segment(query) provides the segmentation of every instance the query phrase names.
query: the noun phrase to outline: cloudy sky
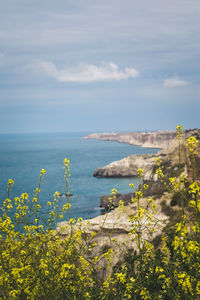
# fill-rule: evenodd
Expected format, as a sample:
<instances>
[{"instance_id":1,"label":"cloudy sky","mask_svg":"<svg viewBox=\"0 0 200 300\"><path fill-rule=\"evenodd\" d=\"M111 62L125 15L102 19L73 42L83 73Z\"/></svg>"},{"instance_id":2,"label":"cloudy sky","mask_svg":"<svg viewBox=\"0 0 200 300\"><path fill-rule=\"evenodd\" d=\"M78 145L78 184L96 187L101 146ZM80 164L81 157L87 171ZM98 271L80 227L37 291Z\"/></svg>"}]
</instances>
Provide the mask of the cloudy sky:
<instances>
[{"instance_id":1,"label":"cloudy sky","mask_svg":"<svg viewBox=\"0 0 200 300\"><path fill-rule=\"evenodd\" d=\"M200 0L194 0L83 0L5 0L0 0L0 133L88 131L124 131L168 129L175 129L177 124L182 124L186 128L200 127Z\"/></svg>"}]
</instances>

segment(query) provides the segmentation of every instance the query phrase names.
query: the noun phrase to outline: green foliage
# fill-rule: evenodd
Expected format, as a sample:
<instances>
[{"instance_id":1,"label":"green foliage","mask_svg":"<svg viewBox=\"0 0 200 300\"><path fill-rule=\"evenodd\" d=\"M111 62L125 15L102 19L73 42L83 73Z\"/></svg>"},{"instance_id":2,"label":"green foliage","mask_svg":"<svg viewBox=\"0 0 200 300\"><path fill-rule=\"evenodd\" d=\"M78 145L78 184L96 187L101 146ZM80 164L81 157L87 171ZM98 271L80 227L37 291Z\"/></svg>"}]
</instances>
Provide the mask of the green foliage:
<instances>
[{"instance_id":1,"label":"green foliage","mask_svg":"<svg viewBox=\"0 0 200 300\"><path fill-rule=\"evenodd\" d=\"M142 183L143 170L139 169L138 173L141 189L136 191L132 203L137 209L135 214L129 217L131 228L128 235L130 243L128 250L120 253L121 260L116 264L113 263L116 247L121 247L115 242L100 248L95 233L88 230L88 225L80 217L77 221L70 217L70 209L68 185L70 174L70 160L64 159L64 174L66 185L67 200L63 207L59 207L60 192L55 192L53 201L46 202L49 214L47 222L41 218L41 207L39 202L40 189L46 170L41 169L39 184L35 191L32 200L26 192L11 201L11 191L15 182L10 178L8 182L7 197L3 202L1 209L0 226L0 299L7 299L122 299L156 299L200 299L200 187L194 172L192 178L187 178L183 173L183 161L179 159L178 172L169 178L165 174L161 160L157 158L157 175L164 184L170 188L172 197L180 198L180 205L182 206L181 219L171 230L167 230L163 221L156 218L157 206L151 197L144 203L143 195L148 186ZM198 141L193 137L187 140L187 144L191 166L195 168L194 162L199 148ZM62 229L63 233L56 230L57 222L63 219L67 212L69 220ZM177 134L179 146L179 158L183 134L181 126L177 126ZM157 231L162 232L159 243L155 243L155 235ZM110 199L111 207L117 191L113 189ZM120 200L119 213L123 211L124 205ZM14 214L14 220L10 216ZM134 185L130 185L133 190ZM107 214L104 220L106 222Z\"/></svg>"}]
</instances>

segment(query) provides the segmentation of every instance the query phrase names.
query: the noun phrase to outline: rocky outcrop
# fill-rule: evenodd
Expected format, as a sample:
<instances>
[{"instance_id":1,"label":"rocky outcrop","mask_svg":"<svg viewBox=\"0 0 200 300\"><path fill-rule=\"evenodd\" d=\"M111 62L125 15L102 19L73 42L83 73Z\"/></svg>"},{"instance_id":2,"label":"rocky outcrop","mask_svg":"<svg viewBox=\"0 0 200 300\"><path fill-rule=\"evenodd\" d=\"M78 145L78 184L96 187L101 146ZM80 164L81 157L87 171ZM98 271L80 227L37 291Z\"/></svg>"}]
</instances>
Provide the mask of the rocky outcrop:
<instances>
[{"instance_id":1,"label":"rocky outcrop","mask_svg":"<svg viewBox=\"0 0 200 300\"><path fill-rule=\"evenodd\" d=\"M190 182L191 176L195 176L195 180L200 181L200 154L196 154L193 158L193 162L195 166L195 174L191 170L191 161L188 155L189 153L188 149L184 146L185 142L180 146L180 157L179 152L173 143L168 150L163 150L157 154L153 155L136 155L128 157L118 162L113 163L101 169L98 174L101 175L117 175L123 174L136 176L137 172L137 168L142 168L144 171L143 183L148 184L150 188L142 190L143 194L139 204L145 209L150 209L149 204L149 198L154 198L154 203L157 207L157 212L154 216L156 221L150 224L144 213L144 219L140 228L143 240L149 239L149 231L154 230L150 236L154 243L154 247L159 247L162 231L170 228L174 228L174 225L181 220L182 210L181 203L186 198L180 192L172 192L167 184L168 180L163 182L155 173L156 168L155 157L160 157L162 161L161 166L166 179L172 177L178 178L180 175L185 173L188 181L185 181L185 187ZM122 257L122 253L128 249L137 249L136 242L131 230L136 229L132 221L137 211L137 204L134 200L134 193L130 193L125 195L117 194L113 197L104 195L101 199L101 206L112 210L108 213L89 220L84 220L81 225L76 224L77 228L80 226L84 228L83 236L89 237L92 232L97 233L91 242L96 242L96 247L91 251L98 253L103 253L104 250L112 247L113 251L113 265L119 262ZM60 236L64 238L70 235L70 227L68 222L62 222L57 225L57 231ZM185 202L185 213L190 215L191 209ZM200 141L200 129L192 132ZM125 206L117 207L120 200L124 201ZM104 270L103 260L100 270ZM190 195L188 193L186 199L189 199ZM129 169L133 169L131 174ZM106 274L101 273L102 277ZM186 134L192 134L191 131Z\"/></svg>"},{"instance_id":2,"label":"rocky outcrop","mask_svg":"<svg viewBox=\"0 0 200 300\"><path fill-rule=\"evenodd\" d=\"M157 131L155 132L137 132L115 133L96 133L90 134L84 137L86 139L94 139L106 141L115 141L121 143L127 143L131 145L135 145L143 147L158 148L166 149L170 147L173 143L176 136L176 131ZM198 138L199 140L200 136L200 131L199 127L194 129L189 129L184 131L183 133L183 137L186 138L192 135Z\"/></svg>"},{"instance_id":3,"label":"rocky outcrop","mask_svg":"<svg viewBox=\"0 0 200 300\"><path fill-rule=\"evenodd\" d=\"M122 200L126 206L127 205L130 203L131 203L131 199L133 198L135 194L134 193L122 194L118 193L114 195L116 196L115 197L107 196L102 196L100 200L100 206L101 208L105 208L106 210L110 210L119 206L119 201Z\"/></svg>"},{"instance_id":4,"label":"rocky outcrop","mask_svg":"<svg viewBox=\"0 0 200 300\"><path fill-rule=\"evenodd\" d=\"M93 176L98 177L137 177L137 170L139 169L143 169L144 173L144 179L147 180L151 178L152 177L152 173L155 165L156 164L155 159L158 155L163 157L167 155L164 153L158 153L160 154L146 155L132 155L124 158L118 161L113 162L105 166L94 171Z\"/></svg>"},{"instance_id":5,"label":"rocky outcrop","mask_svg":"<svg viewBox=\"0 0 200 300\"><path fill-rule=\"evenodd\" d=\"M93 248L94 253L100 253L104 251L104 249L108 249L112 247L113 251L113 257L112 262L114 266L122 257L122 253L127 250L131 248L137 249L135 238L129 234L131 230L134 226L130 220L137 212L137 204L132 203L122 208L116 208L108 213L96 217L89 220L82 220L81 225L77 224L74 229L79 228L84 228L83 236L89 236L93 231L96 235L92 240L92 242L96 242L96 246L97 247ZM144 225L150 222L145 221L145 217L143 224L141 228L142 232L142 236L144 240L149 238L149 232L153 226L154 231L150 237L155 240L155 244L162 232L163 227L171 220L175 219L177 223L178 218L181 208L176 206L172 207L170 198L167 193L158 200L155 200L155 204L157 205L157 212L155 216L157 221L151 225ZM70 227L68 222L62 222L57 224L57 233L63 238L67 238L70 234ZM148 204L148 199L146 198L141 199L141 205L146 208Z\"/></svg>"},{"instance_id":6,"label":"rocky outcrop","mask_svg":"<svg viewBox=\"0 0 200 300\"><path fill-rule=\"evenodd\" d=\"M120 199L121 200L122 200L124 204L125 205L126 205L130 204L135 196L135 192L131 193L123 194L117 193L114 198L109 195L107 195L101 196L100 201L100 207L103 208L108 211L113 209L119 206ZM144 180L143 178L143 184L148 185L148 188L142 191L143 195L143 197L153 197L157 199L159 199L167 190L166 185L160 180L159 179L155 180ZM171 169L169 174L173 174L172 169ZM141 186L137 187L140 191L141 187Z\"/></svg>"},{"instance_id":7,"label":"rocky outcrop","mask_svg":"<svg viewBox=\"0 0 200 300\"><path fill-rule=\"evenodd\" d=\"M166 191L170 192L170 186L157 177L156 171L157 167L156 161L156 157L161 159L161 167L165 176L166 183L170 177L178 177L182 174L185 174L190 181L194 175L196 181L200 181L200 153L194 155L193 162L196 168L192 172L192 166L191 162L189 158L190 154L186 146L186 142L185 138L184 138L180 148L180 159L179 156L179 150L177 145L177 141L171 144L170 149L165 149L161 151L154 155L135 155L127 157L119 161L117 161L97 170L95 173L96 176L112 177L127 174L125 176L137 176L137 169L139 168L144 170L143 180L143 184L150 186L143 191L143 196L148 197L150 196L159 199ZM134 194L124 194L126 195L117 194L115 198L110 202L110 196L101 196L100 206L106 209L111 209L118 206L120 200L123 200L126 206L131 200L134 196ZM187 135L192 133L195 136L200 140L200 130L195 130L193 131L187 131ZM176 195L180 199L180 195ZM181 201L175 201L177 203Z\"/></svg>"},{"instance_id":8,"label":"rocky outcrop","mask_svg":"<svg viewBox=\"0 0 200 300\"><path fill-rule=\"evenodd\" d=\"M144 180L150 180L154 179L152 176L156 163L155 161L156 157L160 157L162 160L171 155L171 154L176 152L175 150L177 146L177 139L175 138L172 139L173 135L172 132L168 132L169 133L168 138L168 148L160 151L156 154L146 155L134 155L128 156L118 161L113 162L103 167L101 167L94 171L93 176L98 177L137 177L137 169L143 169L144 173ZM192 129L184 131L183 138L184 140L188 137L192 135L197 137L197 139L200 139L200 129ZM109 134L102 134L102 140ZM159 138L162 132L157 132ZM116 134L112 133L110 137L118 135ZM163 144L163 142L160 143L160 149ZM157 134L155 133L149 133L149 137L152 134ZM165 136L166 138L167 134L165 131L166 135ZM158 137L157 143L159 139ZM93 135L96 136L96 134ZM144 133L139 133L142 134Z\"/></svg>"},{"instance_id":9,"label":"rocky outcrop","mask_svg":"<svg viewBox=\"0 0 200 300\"><path fill-rule=\"evenodd\" d=\"M177 132L173 131L158 131L156 132L139 132L117 133L97 133L91 134L85 137L87 139L95 139L107 141L115 141L121 143L127 143L133 145L137 145L142 147L161 148L165 148L169 147L171 141L175 138Z\"/></svg>"}]
</instances>

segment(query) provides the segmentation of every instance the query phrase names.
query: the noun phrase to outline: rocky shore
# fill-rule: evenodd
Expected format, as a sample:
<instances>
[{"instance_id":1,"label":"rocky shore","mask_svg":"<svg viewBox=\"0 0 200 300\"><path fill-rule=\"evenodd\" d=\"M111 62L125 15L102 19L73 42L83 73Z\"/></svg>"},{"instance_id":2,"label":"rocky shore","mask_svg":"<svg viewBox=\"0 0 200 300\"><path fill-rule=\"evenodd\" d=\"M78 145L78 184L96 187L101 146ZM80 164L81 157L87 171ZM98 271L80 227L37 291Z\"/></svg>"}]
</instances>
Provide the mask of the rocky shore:
<instances>
[{"instance_id":1,"label":"rocky shore","mask_svg":"<svg viewBox=\"0 0 200 300\"><path fill-rule=\"evenodd\" d=\"M185 145L185 140L190 136L194 136L200 141L200 129L183 131L183 142L180 149L181 164L179 158L178 144L174 133L165 134L165 142L158 144L158 140L151 142L153 147L157 146L165 148L154 155L133 155L112 163L104 167L98 169L94 172L94 176L105 177L118 177L137 176L137 169L140 168L144 170L143 183L148 184L149 188L143 191L143 198L140 200L143 206L147 205L149 197L153 198L157 207L157 211L156 218L160 220L164 226L173 226L181 216L181 198L178 192L173 195L167 185L160 180L156 173L156 163L155 158L158 157L162 159L161 167L167 179L174 177L178 178L181 174L185 174L187 178L191 178L191 163L188 157L188 151ZM132 201L135 195L134 192L125 195L117 194L110 207L110 196L102 196L101 201L101 208L113 209L105 215L99 216L90 220L84 220L82 223L86 225L86 234L96 232L95 240L97 241L99 249L107 244L110 244L113 238L127 247L129 242L128 234L130 229L130 217L136 213L136 206ZM106 140L111 140L122 141L114 134L98 134L88 136L87 138L96 138ZM200 182L200 154L195 156L195 176ZM58 223L57 231L64 236L68 234L68 229L66 228L67 222ZM160 236L163 226L156 230L153 236L155 240ZM124 206L123 210L118 207L120 199L124 201ZM120 257L120 253L116 253L116 262ZM126 139L128 135L122 134ZM168 144L167 148L162 146ZM160 137L160 131L157 136ZM152 136L156 136L155 132ZM129 140L129 143L134 142ZM168 141L166 138L168 134Z\"/></svg>"},{"instance_id":2,"label":"rocky shore","mask_svg":"<svg viewBox=\"0 0 200 300\"><path fill-rule=\"evenodd\" d=\"M137 169L143 169L144 173L144 180L152 180L153 178L152 173L155 167L156 163L155 161L156 157L160 157L162 160L169 156L174 151L177 146L177 141L175 132L171 131L162 132L158 131L159 132L140 133L133 133L113 134L115 133L107 134L93 134L85 137L92 139L94 138L102 140L114 140L118 142L123 139L124 136L128 137L128 135L134 136L136 134L140 141L145 135L143 147L146 147L148 141L148 147L154 147L163 148L163 150L158 151L157 154L135 155L128 156L118 161L113 162L103 167L99 167L98 169L94 171L93 176L98 177L137 177ZM189 136L193 135L199 137L200 135L200 129L192 129L190 130L185 130L183 134L183 139L187 139ZM130 138L129 143L135 145L132 138ZM149 141L151 139L151 144Z\"/></svg>"},{"instance_id":3,"label":"rocky shore","mask_svg":"<svg viewBox=\"0 0 200 300\"><path fill-rule=\"evenodd\" d=\"M171 140L175 139L176 133L175 131L158 131L156 132L137 132L115 133L97 133L91 134L86 136L85 139L94 139L106 141L115 141L121 143L127 143L131 145L135 145L143 147L160 148L168 148L170 144Z\"/></svg>"},{"instance_id":4,"label":"rocky shore","mask_svg":"<svg viewBox=\"0 0 200 300\"><path fill-rule=\"evenodd\" d=\"M134 216L137 210L136 204L132 203L128 205L125 205L122 209L118 207L108 213L99 216L88 220L82 220L81 225L77 224L78 229L80 225L84 230L84 234L89 235L93 232L96 234L94 240L98 244L96 249L97 253L107 246L108 248L112 247L115 249L115 253L113 257L113 263L115 264L120 258L123 249L126 250L130 247L134 247L135 242L130 240L129 233L132 227L130 220L130 217ZM172 211L179 213L181 209L180 207L176 207L172 210L170 203L168 194L167 193L158 201L154 201L158 208L157 209L156 217L160 220L161 227L158 227L153 234L154 239L161 234L162 228L168 223L170 219L170 215L173 215ZM57 232L64 238L69 235L70 228L68 222L62 222L57 225ZM142 198L142 205L147 206L148 198ZM144 236L148 233L143 232Z\"/></svg>"},{"instance_id":5,"label":"rocky shore","mask_svg":"<svg viewBox=\"0 0 200 300\"><path fill-rule=\"evenodd\" d=\"M137 170L139 169L143 169L144 173L144 179L149 179L151 176L153 169L155 165L155 159L159 155L151 155L134 155L128 156L118 161L113 162L105 166L94 171L93 176L98 177L137 177ZM163 153L158 154L162 156L166 155Z\"/></svg>"}]
</instances>

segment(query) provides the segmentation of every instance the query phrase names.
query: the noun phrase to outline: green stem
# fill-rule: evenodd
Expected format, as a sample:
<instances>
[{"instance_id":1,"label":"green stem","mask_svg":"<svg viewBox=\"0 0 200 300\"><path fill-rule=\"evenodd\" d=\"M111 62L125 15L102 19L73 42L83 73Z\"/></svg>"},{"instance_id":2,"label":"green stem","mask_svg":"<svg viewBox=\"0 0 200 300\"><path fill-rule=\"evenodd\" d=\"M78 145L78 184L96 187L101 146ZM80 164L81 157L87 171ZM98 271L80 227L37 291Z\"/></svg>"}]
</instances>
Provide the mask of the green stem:
<instances>
[{"instance_id":1,"label":"green stem","mask_svg":"<svg viewBox=\"0 0 200 300\"><path fill-rule=\"evenodd\" d=\"M138 231L137 229L138 241L139 252L141 255L141 228L140 215L140 211L139 213L140 209L140 198L138 195L137 199L137 203L138 217ZM139 186L141 186L142 182L141 177L139 179Z\"/></svg>"},{"instance_id":2,"label":"green stem","mask_svg":"<svg viewBox=\"0 0 200 300\"><path fill-rule=\"evenodd\" d=\"M191 157L192 163L192 173L193 183L195 180L195 167L194 154L192 154L192 159Z\"/></svg>"},{"instance_id":3,"label":"green stem","mask_svg":"<svg viewBox=\"0 0 200 300\"><path fill-rule=\"evenodd\" d=\"M69 204L69 195L68 182L68 178L66 178L66 182L65 185L67 200L67 204ZM69 221L71 217L70 212L70 208L68 208L68 213Z\"/></svg>"}]
</instances>

